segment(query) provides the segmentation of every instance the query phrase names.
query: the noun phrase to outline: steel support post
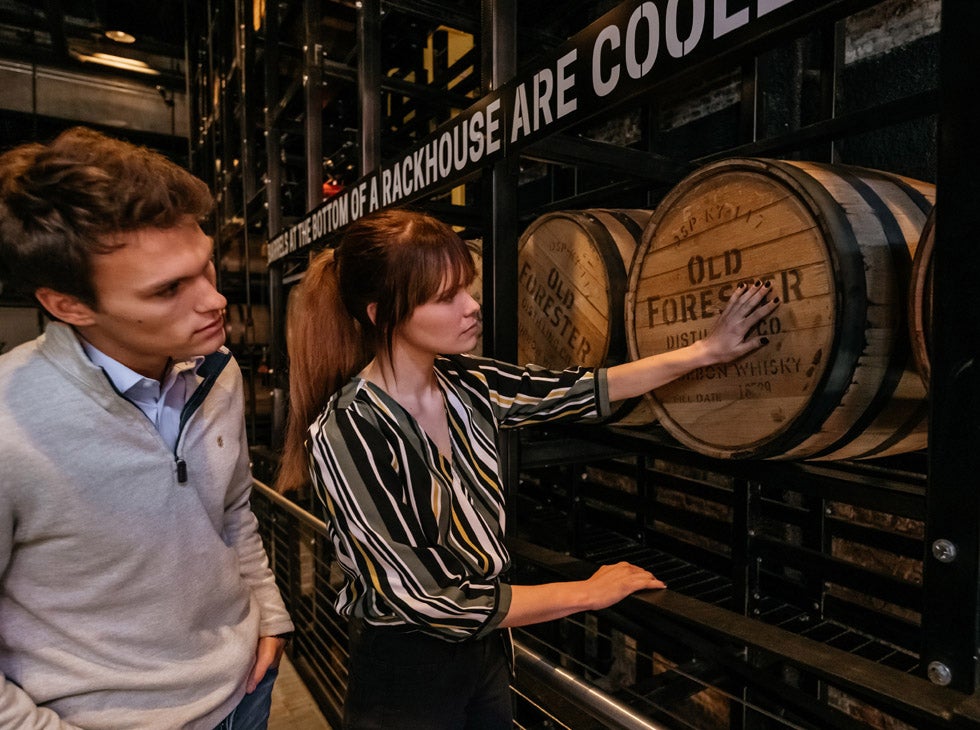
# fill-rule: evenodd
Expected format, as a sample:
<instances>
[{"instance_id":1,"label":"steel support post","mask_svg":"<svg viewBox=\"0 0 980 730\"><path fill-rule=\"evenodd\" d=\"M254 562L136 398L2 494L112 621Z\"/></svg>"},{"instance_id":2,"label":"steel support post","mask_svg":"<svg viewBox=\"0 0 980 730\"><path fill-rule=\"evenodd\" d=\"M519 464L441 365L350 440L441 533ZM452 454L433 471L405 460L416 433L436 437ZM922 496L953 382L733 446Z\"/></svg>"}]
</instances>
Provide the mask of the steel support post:
<instances>
[{"instance_id":1,"label":"steel support post","mask_svg":"<svg viewBox=\"0 0 980 730\"><path fill-rule=\"evenodd\" d=\"M515 362L517 358L517 256L518 226L516 161L507 156L485 171L482 182L483 208L487 216L484 226L483 251L484 353L495 358ZM516 43L516 0L481 0L481 81L483 94L499 88L514 76L517 62ZM516 499L512 498L519 482L519 440L514 433L504 433L500 445L502 477L508 494L508 515L511 532L516 529Z\"/></svg>"},{"instance_id":2,"label":"steel support post","mask_svg":"<svg viewBox=\"0 0 980 730\"><path fill-rule=\"evenodd\" d=\"M266 178L262 181L265 186L267 213L267 232L270 237L277 235L282 229L282 163L280 157L279 120L277 116L281 91L279 80L279 3L275 2L265 5L264 34L265 41L264 54L264 137L266 157ZM273 375L273 396L270 444L273 450L282 449L286 418L286 396L288 387L285 330L285 294L283 284L283 263L269 266L269 295L271 319L270 342L270 365Z\"/></svg>"},{"instance_id":3,"label":"steel support post","mask_svg":"<svg viewBox=\"0 0 980 730\"><path fill-rule=\"evenodd\" d=\"M484 267L483 276L485 309L484 314L484 351L501 360L516 361L517 347L517 251L518 232L516 160L507 156L490 168L484 176L484 209L488 214L483 242ZM483 93L490 93L511 79L516 71L516 0L482 0L483 21L481 42Z\"/></svg>"},{"instance_id":4,"label":"steel support post","mask_svg":"<svg viewBox=\"0 0 980 730\"><path fill-rule=\"evenodd\" d=\"M934 290L932 317L929 475L925 555L922 665L933 683L972 693L977 686L978 618L980 495L976 482L980 467L980 321L975 312L980 295L980 261L975 240L980 226L980 175L980 137L977 133L975 103L980 57L976 34L980 24L980 4L972 0L943 0L940 39L940 100L936 237L933 260Z\"/></svg>"},{"instance_id":5,"label":"steel support post","mask_svg":"<svg viewBox=\"0 0 980 730\"><path fill-rule=\"evenodd\" d=\"M320 39L320 29L322 12L320 0L304 0L303 5L305 36L306 40L304 48L304 96L305 104L304 125L305 151L307 170L306 183L306 211L311 211L323 202L322 107L323 94L322 81L322 45Z\"/></svg>"},{"instance_id":6,"label":"steel support post","mask_svg":"<svg viewBox=\"0 0 980 730\"><path fill-rule=\"evenodd\" d=\"M380 141L381 119L381 0L362 0L357 18L358 65L357 72L359 115L360 175L365 175L377 169L381 163Z\"/></svg>"}]
</instances>

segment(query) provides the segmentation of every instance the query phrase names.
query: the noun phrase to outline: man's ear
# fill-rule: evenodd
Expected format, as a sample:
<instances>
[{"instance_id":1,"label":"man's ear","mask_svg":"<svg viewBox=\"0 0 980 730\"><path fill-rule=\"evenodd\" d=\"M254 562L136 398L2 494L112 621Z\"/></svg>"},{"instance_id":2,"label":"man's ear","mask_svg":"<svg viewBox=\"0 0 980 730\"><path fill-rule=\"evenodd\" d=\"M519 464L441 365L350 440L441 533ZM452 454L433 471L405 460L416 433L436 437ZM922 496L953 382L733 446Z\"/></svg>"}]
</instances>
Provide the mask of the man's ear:
<instances>
[{"instance_id":1,"label":"man's ear","mask_svg":"<svg viewBox=\"0 0 980 730\"><path fill-rule=\"evenodd\" d=\"M44 309L53 317L68 324L75 326L87 326L94 323L94 312L90 307L74 296L56 291L46 287L39 287L35 292L35 297Z\"/></svg>"},{"instance_id":2,"label":"man's ear","mask_svg":"<svg viewBox=\"0 0 980 730\"><path fill-rule=\"evenodd\" d=\"M367 315L371 322L376 325L377 303L372 302L367 305L366 310Z\"/></svg>"}]
</instances>

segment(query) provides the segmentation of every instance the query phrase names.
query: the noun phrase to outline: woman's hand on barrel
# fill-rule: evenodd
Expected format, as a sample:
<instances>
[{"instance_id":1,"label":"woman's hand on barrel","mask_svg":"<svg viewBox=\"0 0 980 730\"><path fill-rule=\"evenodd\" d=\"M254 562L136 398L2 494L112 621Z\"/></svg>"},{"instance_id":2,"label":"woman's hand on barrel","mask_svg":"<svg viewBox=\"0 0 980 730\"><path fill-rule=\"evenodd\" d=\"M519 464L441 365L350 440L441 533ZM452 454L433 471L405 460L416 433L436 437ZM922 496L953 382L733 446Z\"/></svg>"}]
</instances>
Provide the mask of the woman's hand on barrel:
<instances>
[{"instance_id":1,"label":"woman's hand on barrel","mask_svg":"<svg viewBox=\"0 0 980 730\"><path fill-rule=\"evenodd\" d=\"M709 336L702 343L711 360L718 363L730 362L767 344L769 338L756 334L750 335L751 330L761 321L772 314L780 304L779 297L772 296L771 281L756 280L752 285L742 283L737 287L719 316Z\"/></svg>"},{"instance_id":2,"label":"woman's hand on barrel","mask_svg":"<svg viewBox=\"0 0 980 730\"><path fill-rule=\"evenodd\" d=\"M770 298L771 284L760 280L750 285L743 284L738 286L719 315L710 334L705 338L683 348L666 351L607 368L607 389L610 402L638 396L667 384L697 368L729 362L759 348L768 343L768 339L757 334L749 335L752 328L775 311L779 304L778 296Z\"/></svg>"}]
</instances>

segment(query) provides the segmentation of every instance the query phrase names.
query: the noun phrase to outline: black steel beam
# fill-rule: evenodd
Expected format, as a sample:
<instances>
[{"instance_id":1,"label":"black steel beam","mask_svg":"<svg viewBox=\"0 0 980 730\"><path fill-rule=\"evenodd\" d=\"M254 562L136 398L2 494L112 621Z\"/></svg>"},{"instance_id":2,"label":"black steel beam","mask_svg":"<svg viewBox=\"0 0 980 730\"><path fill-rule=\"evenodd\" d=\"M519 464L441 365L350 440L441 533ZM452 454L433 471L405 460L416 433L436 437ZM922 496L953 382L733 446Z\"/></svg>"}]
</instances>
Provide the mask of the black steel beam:
<instances>
[{"instance_id":1,"label":"black steel beam","mask_svg":"<svg viewBox=\"0 0 980 730\"><path fill-rule=\"evenodd\" d=\"M396 12L423 20L435 26L443 25L478 36L481 32L481 19L477 10L469 12L459 6L428 0L412 0L408 2L399 2L392 0L383 0L382 6L385 13Z\"/></svg>"},{"instance_id":2,"label":"black steel beam","mask_svg":"<svg viewBox=\"0 0 980 730\"><path fill-rule=\"evenodd\" d=\"M980 294L980 260L976 248L976 233L980 226L980 177L975 173L980 165L980 137L976 130L977 71L980 67L980 47L975 38L980 22L980 4L972 0L943 0L940 37L940 108L936 237L933 262L934 285L931 352L929 485L927 496L926 552L924 565L923 658L931 680L971 693L977 690L980 599L980 491L977 487L980 462L980 319L975 314Z\"/></svg>"},{"instance_id":3,"label":"black steel beam","mask_svg":"<svg viewBox=\"0 0 980 730\"><path fill-rule=\"evenodd\" d=\"M426 84L411 82L389 76L383 76L379 74L379 84L377 88L383 92L396 93L409 98L422 100L445 107L465 108L473 103L473 99L467 96ZM328 77L353 82L358 80L358 69L343 63L324 58L321 63L324 75Z\"/></svg>"},{"instance_id":4,"label":"black steel beam","mask_svg":"<svg viewBox=\"0 0 980 730\"><path fill-rule=\"evenodd\" d=\"M518 238L517 215L517 175L513 161L503 160L494 164L484 176L487 218L483 257L484 301L491 305L484 308L484 352L499 359L515 362L517 354L517 246ZM499 88L510 80L516 72L516 0L483 0L482 47L481 75L484 94Z\"/></svg>"},{"instance_id":5,"label":"black steel beam","mask_svg":"<svg viewBox=\"0 0 980 730\"><path fill-rule=\"evenodd\" d=\"M700 166L715 160L736 156L775 156L798 150L803 147L860 135L876 129L935 114L939 108L939 91L929 90L854 112L804 126L789 133L744 144L707 155L692 161L692 165Z\"/></svg>"},{"instance_id":6,"label":"black steel beam","mask_svg":"<svg viewBox=\"0 0 980 730\"><path fill-rule=\"evenodd\" d=\"M601 168L615 175L673 185L692 170L694 166L664 156L618 145L586 139L575 136L558 134L530 145L522 151L522 156L534 160L565 165Z\"/></svg>"},{"instance_id":7,"label":"black steel beam","mask_svg":"<svg viewBox=\"0 0 980 730\"><path fill-rule=\"evenodd\" d=\"M452 107L460 109L468 107L474 101L470 97L452 92L439 87L411 82L387 76L382 79L380 89L386 92L398 94L413 99L421 100L427 103L440 106L447 115Z\"/></svg>"}]
</instances>

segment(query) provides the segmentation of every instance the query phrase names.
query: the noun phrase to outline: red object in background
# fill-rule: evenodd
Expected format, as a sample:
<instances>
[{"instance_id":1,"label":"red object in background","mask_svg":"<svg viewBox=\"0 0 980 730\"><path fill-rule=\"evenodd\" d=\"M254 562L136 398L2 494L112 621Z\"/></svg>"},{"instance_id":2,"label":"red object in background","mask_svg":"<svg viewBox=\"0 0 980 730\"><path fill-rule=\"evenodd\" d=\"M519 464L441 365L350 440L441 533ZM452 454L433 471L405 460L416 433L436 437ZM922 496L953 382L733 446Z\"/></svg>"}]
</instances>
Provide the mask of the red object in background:
<instances>
[{"instance_id":1,"label":"red object in background","mask_svg":"<svg viewBox=\"0 0 980 730\"><path fill-rule=\"evenodd\" d=\"M329 198L337 194L343 190L343 186L332 182L324 182L322 186L322 190L324 198L325 199Z\"/></svg>"}]
</instances>

